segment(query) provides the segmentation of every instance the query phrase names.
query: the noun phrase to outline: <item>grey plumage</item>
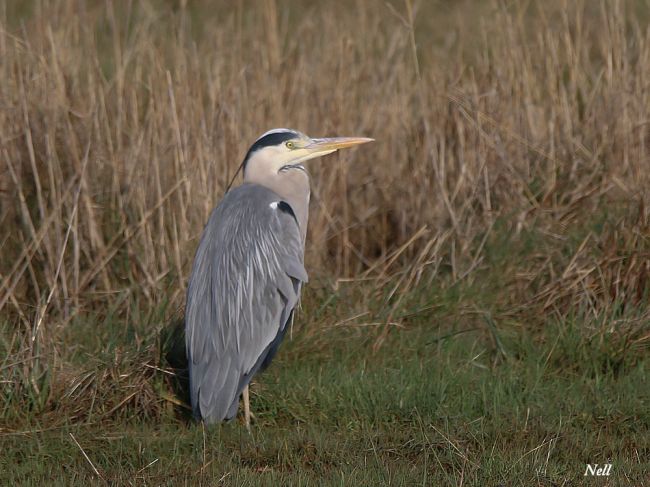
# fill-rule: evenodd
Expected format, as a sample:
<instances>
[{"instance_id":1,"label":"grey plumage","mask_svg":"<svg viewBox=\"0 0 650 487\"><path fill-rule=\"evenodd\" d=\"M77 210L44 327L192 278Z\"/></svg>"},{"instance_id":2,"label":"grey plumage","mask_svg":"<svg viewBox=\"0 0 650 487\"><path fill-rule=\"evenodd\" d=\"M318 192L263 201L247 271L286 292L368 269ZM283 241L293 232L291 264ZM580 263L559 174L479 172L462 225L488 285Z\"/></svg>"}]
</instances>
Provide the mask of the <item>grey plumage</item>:
<instances>
[{"instance_id":1,"label":"grey plumage","mask_svg":"<svg viewBox=\"0 0 650 487\"><path fill-rule=\"evenodd\" d=\"M215 422L232 418L236 413L241 392L264 362L269 362L276 350L287 326L293 309L298 303L301 285L308 280L303 263L303 248L297 222L290 207L276 193L259 185L245 184L230 191L211 215L197 250L187 295L188 361L194 370L190 377L190 389L194 413L208 422Z\"/></svg>"},{"instance_id":2,"label":"grey plumage","mask_svg":"<svg viewBox=\"0 0 650 487\"><path fill-rule=\"evenodd\" d=\"M209 218L198 246L188 286L185 318L191 401L195 415L209 424L232 418L237 414L239 398L255 373L267 366L277 351L299 299L301 287L308 279L303 263L310 191L308 174L302 163L310 159L372 140L363 138L312 139L297 131L286 129L275 129L263 134L252 146L244 159L244 184L228 192ZM246 413L246 423L248 427L250 416ZM244 394L246 407L248 395Z\"/></svg>"}]
</instances>

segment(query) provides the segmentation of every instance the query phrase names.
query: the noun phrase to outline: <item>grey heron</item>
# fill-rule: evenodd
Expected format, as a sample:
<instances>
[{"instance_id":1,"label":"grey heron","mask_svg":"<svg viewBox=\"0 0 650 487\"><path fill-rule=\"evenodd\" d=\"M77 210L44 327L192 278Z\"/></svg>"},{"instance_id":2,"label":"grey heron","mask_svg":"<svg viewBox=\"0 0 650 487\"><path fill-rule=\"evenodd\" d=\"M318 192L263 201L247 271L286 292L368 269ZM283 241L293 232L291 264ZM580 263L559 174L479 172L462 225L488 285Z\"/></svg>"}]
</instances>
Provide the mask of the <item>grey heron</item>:
<instances>
[{"instance_id":1,"label":"grey heron","mask_svg":"<svg viewBox=\"0 0 650 487\"><path fill-rule=\"evenodd\" d=\"M228 191L209 217L196 252L188 285L185 316L186 341L189 369L191 403L194 415L209 424L231 419L238 413L239 397L243 395L246 427L250 422L248 386L254 374L267 367L277 351L298 303L302 286L309 279L303 263L310 194L310 177L303 164L307 160L326 155L341 149L372 141L368 138L348 137L313 139L297 131L283 128L270 130L257 139L246 154L243 164L243 184Z\"/></svg>"}]
</instances>

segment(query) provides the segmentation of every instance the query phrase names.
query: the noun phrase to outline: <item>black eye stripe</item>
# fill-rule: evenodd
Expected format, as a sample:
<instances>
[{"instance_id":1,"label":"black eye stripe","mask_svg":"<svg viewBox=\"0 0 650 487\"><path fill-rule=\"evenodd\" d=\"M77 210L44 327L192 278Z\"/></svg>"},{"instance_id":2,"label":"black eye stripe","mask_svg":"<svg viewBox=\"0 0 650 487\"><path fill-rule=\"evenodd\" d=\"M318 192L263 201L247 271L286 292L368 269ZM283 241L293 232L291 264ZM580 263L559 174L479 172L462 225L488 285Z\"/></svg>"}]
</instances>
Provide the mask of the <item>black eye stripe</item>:
<instances>
[{"instance_id":1,"label":"black eye stripe","mask_svg":"<svg viewBox=\"0 0 650 487\"><path fill-rule=\"evenodd\" d=\"M300 137L297 133L289 131L286 132L280 132L269 134L257 140L253 145L250 150L250 152L263 148L263 147L279 145L283 142Z\"/></svg>"},{"instance_id":2,"label":"black eye stripe","mask_svg":"<svg viewBox=\"0 0 650 487\"><path fill-rule=\"evenodd\" d=\"M276 146L292 139L300 138L300 134L293 131L285 131L281 132L277 132L265 135L256 141L251 147L245 157L243 165L244 169L251 155L256 151L268 146Z\"/></svg>"}]
</instances>

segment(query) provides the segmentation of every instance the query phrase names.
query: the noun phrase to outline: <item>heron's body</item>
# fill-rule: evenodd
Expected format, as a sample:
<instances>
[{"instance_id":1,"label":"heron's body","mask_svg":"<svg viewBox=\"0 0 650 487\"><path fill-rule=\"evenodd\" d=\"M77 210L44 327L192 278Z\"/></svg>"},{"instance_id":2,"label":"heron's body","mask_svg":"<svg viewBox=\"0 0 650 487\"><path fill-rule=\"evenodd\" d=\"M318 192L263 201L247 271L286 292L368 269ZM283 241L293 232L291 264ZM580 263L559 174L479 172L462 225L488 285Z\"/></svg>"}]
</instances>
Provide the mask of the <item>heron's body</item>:
<instances>
[{"instance_id":1,"label":"heron's body","mask_svg":"<svg viewBox=\"0 0 650 487\"><path fill-rule=\"evenodd\" d=\"M186 309L186 340L190 377L190 393L194 414L209 424L236 416L240 396L255 373L269 364L280 344L299 299L302 284L308 281L303 262L305 237L307 229L309 194L309 176L300 162L346 146L364 142L370 139L310 139L296 131L279 129L265 133L251 148L244 161L244 184L228 192L211 214L198 246L188 287Z\"/></svg>"},{"instance_id":2,"label":"heron's body","mask_svg":"<svg viewBox=\"0 0 650 487\"><path fill-rule=\"evenodd\" d=\"M213 326L189 329L187 337L191 363L190 388L194 412L209 423L232 418L236 413L240 395L252 376L264 365L268 364L276 351L298 299L302 283L308 280L303 264L303 248L299 226L290 206L274 192L258 184L245 184L230 191L211 215L197 251L188 290L187 321L194 323L208 323Z\"/></svg>"}]
</instances>

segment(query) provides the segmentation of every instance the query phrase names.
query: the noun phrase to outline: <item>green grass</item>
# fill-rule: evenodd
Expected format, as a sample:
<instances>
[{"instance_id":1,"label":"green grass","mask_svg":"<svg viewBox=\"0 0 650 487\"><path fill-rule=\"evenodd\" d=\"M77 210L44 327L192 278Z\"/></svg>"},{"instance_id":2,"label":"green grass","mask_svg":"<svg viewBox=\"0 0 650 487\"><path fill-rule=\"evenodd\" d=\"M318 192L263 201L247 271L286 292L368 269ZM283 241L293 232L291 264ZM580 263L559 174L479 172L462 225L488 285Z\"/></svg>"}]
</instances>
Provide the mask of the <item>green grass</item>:
<instances>
[{"instance_id":1,"label":"green grass","mask_svg":"<svg viewBox=\"0 0 650 487\"><path fill-rule=\"evenodd\" d=\"M128 319L110 313L87 315L67 324L58 339L59 363L50 358L35 373L39 394L18 367L2 367L3 380L15 386L3 389L0 431L0 485L80 485L108 483L118 485L511 485L645 485L650 467L650 388L646 387L650 361L647 351L647 305L586 307L568 306L541 315L541 305L521 306L544 283L525 289L512 277L543 249L545 254L571 260L582 240L574 237L558 243L533 229L514 237L500 221L486 241L484 264L468 279L455 281L441 269L440 275L405 292L392 317L400 326L385 325L395 296L389 297L393 284L378 288L376 283L337 285L314 279L305 291L302 308L293 330L270 369L255 379L251 402L256 419L250 435L239 421L207 428L193 420L184 406L183 379L169 374L183 366L182 323L172 317L179 313L166 307L143 314L135 301ZM611 478L584 478L586 463L613 463ZM21 349L9 339L17 334L8 324L0 334L0 344L6 352Z\"/></svg>"},{"instance_id":2,"label":"green grass","mask_svg":"<svg viewBox=\"0 0 650 487\"><path fill-rule=\"evenodd\" d=\"M646 485L650 478L650 223L647 156L648 2L485 1L295 2L125 2L28 1L0 3L0 226L7 229L0 242L0 468L0 485L444 485L485 486ZM191 259L205 221L254 137L274 126L292 126L316 135L369 135L377 141L356 153L313 167L314 195L306 259L310 278L295 325L270 370L256 377L252 390L253 429L249 434L239 421L207 428L189 417L183 372L182 308ZM600 479L583 476L587 463L613 464L611 477Z\"/></svg>"},{"instance_id":3,"label":"green grass","mask_svg":"<svg viewBox=\"0 0 650 487\"><path fill-rule=\"evenodd\" d=\"M275 364L253 386L252 407L257 418L250 436L238 422L205 429L182 414L181 408L170 408L159 417L147 419L142 411L132 408L123 416L58 425L49 431L46 418L37 414L23 418L22 432L1 435L0 485L86 484L98 480L90 461L106 481L119 484L218 484L220 479L228 485L260 484L429 485L557 485L568 479L581 484L586 463L613 463L611 485L640 485L650 469L648 391L646 379L650 363L646 354L632 352L620 355L613 335L584 336L584 322L549 322L540 332L532 334L515 325L501 325L491 331L483 318L476 318L476 330L455 334L447 332L457 326L447 312L418 317L420 321L391 334L376 354L372 350L374 333L342 327L321 337L302 331L285 344ZM164 374L151 377L155 390L166 391ZM111 342L105 352L118 346Z\"/></svg>"}]
</instances>

